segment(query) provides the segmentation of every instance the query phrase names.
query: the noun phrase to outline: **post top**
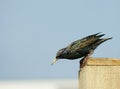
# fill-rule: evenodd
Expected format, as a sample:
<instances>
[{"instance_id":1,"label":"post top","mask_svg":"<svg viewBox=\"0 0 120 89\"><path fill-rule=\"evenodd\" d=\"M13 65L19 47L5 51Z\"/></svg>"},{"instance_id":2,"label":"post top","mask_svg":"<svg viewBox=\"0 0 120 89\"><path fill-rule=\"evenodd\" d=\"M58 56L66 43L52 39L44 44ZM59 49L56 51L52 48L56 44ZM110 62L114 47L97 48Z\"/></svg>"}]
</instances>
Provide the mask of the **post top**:
<instances>
[{"instance_id":1,"label":"post top","mask_svg":"<svg viewBox=\"0 0 120 89\"><path fill-rule=\"evenodd\" d=\"M85 66L120 66L120 59L114 58L93 58L91 57L86 61Z\"/></svg>"}]
</instances>

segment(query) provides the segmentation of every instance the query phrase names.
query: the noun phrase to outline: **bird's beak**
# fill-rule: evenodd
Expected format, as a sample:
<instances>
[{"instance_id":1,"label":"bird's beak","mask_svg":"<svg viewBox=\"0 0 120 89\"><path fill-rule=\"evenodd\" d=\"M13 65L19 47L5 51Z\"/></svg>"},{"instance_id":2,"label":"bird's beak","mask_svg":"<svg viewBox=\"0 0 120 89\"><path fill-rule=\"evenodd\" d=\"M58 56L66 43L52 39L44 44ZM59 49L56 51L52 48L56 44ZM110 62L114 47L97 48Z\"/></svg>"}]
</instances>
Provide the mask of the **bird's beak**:
<instances>
[{"instance_id":1,"label":"bird's beak","mask_svg":"<svg viewBox=\"0 0 120 89\"><path fill-rule=\"evenodd\" d=\"M52 61L51 65L52 65L59 59L56 58Z\"/></svg>"}]
</instances>

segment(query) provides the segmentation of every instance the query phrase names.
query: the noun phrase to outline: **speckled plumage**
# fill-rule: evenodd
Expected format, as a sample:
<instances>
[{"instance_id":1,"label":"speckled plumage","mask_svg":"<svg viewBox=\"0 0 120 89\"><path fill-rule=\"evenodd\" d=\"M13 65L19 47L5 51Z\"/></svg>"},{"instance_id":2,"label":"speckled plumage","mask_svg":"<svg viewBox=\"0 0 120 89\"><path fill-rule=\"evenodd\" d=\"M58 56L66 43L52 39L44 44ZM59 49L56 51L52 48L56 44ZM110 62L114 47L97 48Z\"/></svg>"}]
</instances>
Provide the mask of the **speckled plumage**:
<instances>
[{"instance_id":1,"label":"speckled plumage","mask_svg":"<svg viewBox=\"0 0 120 89\"><path fill-rule=\"evenodd\" d=\"M110 39L113 39L111 38L100 38L106 34L95 33L97 34L90 35L79 40L73 42L66 47L61 49L57 52L56 59L56 60L59 59L67 59L72 60L83 57L87 57L88 55L89 54L90 54L102 43ZM54 60L52 64L57 61Z\"/></svg>"}]
</instances>

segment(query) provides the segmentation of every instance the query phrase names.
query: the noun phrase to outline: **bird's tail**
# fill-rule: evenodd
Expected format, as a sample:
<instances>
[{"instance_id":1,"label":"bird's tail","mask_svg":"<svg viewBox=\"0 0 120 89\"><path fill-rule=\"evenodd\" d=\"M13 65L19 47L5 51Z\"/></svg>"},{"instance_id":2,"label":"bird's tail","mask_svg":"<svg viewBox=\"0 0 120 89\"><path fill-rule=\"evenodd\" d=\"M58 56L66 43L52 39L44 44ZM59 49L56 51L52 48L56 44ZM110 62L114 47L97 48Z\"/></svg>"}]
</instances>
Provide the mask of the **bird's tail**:
<instances>
[{"instance_id":1,"label":"bird's tail","mask_svg":"<svg viewBox=\"0 0 120 89\"><path fill-rule=\"evenodd\" d=\"M112 39L112 37L108 38L104 38L100 39L101 40L97 43L102 43L108 40Z\"/></svg>"},{"instance_id":2,"label":"bird's tail","mask_svg":"<svg viewBox=\"0 0 120 89\"><path fill-rule=\"evenodd\" d=\"M94 44L93 43L91 47L93 48L91 49L96 49L100 44L108 40L112 39L112 37L108 38L104 38L98 39Z\"/></svg>"}]
</instances>

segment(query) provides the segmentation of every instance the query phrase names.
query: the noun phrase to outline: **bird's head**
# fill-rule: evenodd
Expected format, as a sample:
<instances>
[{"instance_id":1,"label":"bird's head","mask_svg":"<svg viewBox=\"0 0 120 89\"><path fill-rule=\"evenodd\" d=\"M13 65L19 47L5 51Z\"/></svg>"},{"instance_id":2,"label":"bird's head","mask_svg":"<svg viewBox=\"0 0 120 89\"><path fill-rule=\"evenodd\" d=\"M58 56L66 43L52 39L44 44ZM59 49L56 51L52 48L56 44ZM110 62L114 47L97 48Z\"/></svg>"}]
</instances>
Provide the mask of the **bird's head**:
<instances>
[{"instance_id":1,"label":"bird's head","mask_svg":"<svg viewBox=\"0 0 120 89\"><path fill-rule=\"evenodd\" d=\"M65 50L65 48L62 48L64 49L60 49L57 53L56 56L52 62L51 65L53 65L58 59L62 59L63 58L63 54Z\"/></svg>"}]
</instances>

